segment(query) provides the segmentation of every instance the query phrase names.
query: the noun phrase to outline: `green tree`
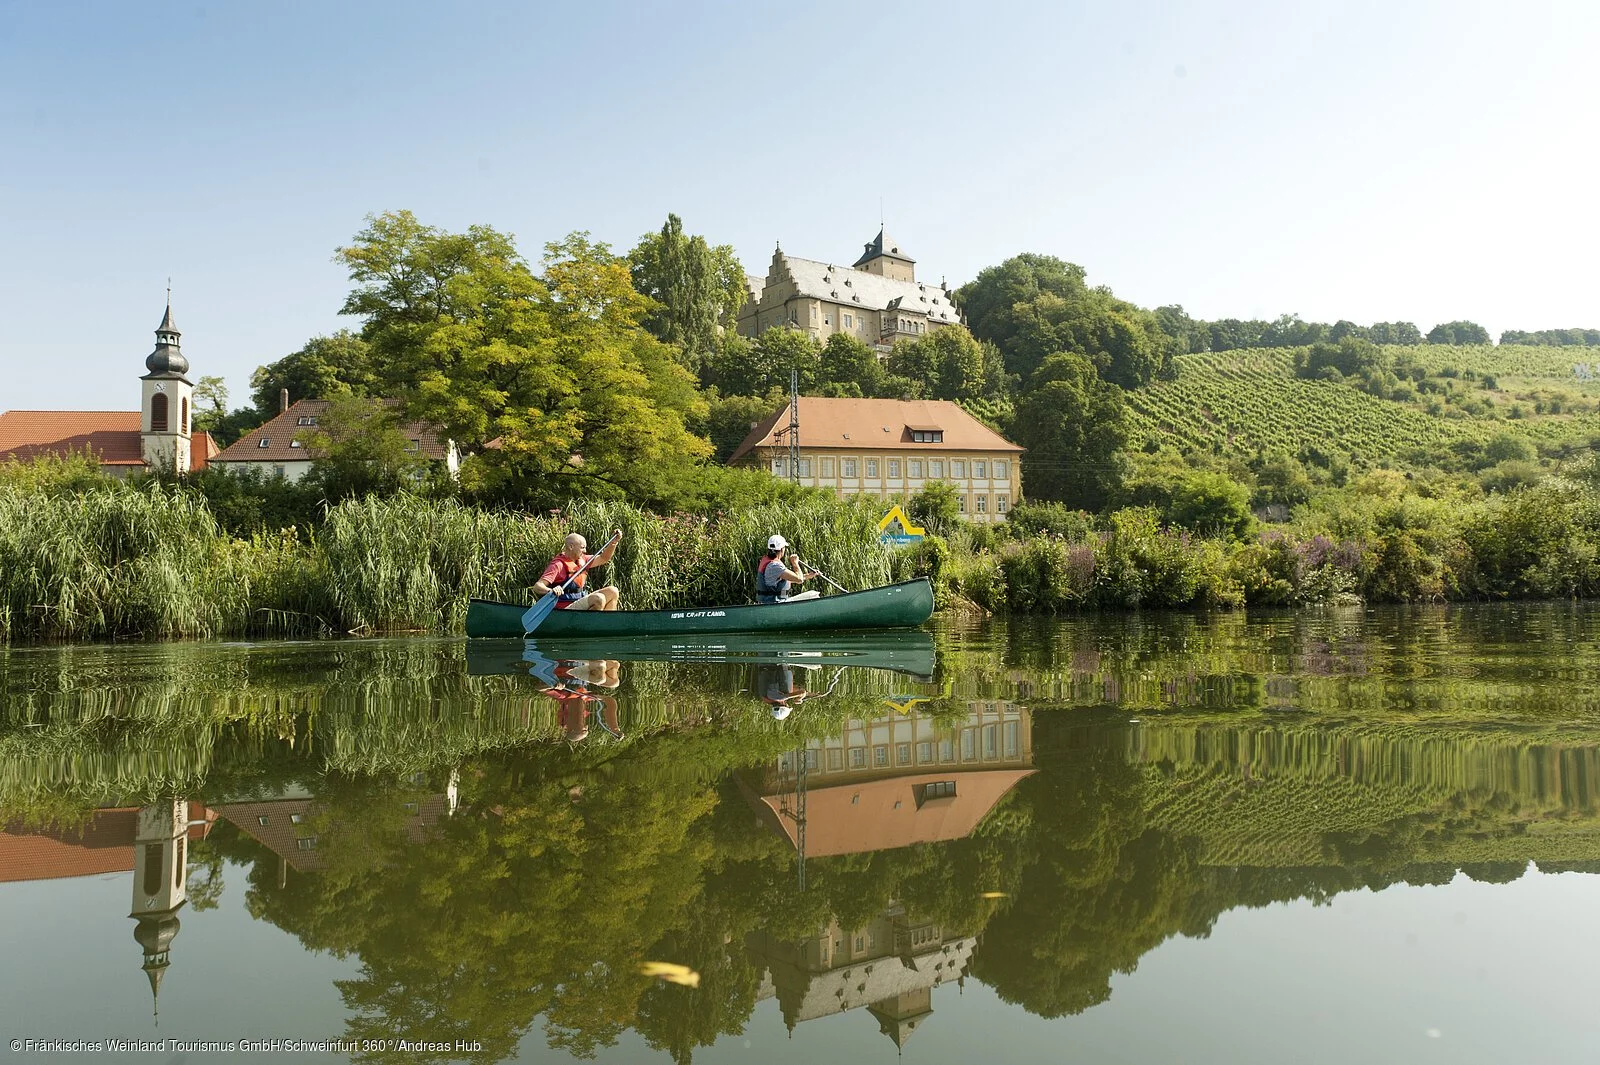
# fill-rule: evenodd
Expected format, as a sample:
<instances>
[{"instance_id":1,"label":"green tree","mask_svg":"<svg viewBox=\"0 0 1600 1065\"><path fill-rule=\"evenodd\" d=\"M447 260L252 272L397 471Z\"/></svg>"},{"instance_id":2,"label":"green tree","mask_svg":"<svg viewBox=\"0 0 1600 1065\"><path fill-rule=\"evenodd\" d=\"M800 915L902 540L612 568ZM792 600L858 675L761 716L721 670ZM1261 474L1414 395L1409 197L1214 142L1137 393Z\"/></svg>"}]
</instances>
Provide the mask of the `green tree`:
<instances>
[{"instance_id":1,"label":"green tree","mask_svg":"<svg viewBox=\"0 0 1600 1065\"><path fill-rule=\"evenodd\" d=\"M959 494L956 485L943 481L932 481L910 497L908 504L909 516L913 521L939 536L948 536L961 522Z\"/></svg>"},{"instance_id":2,"label":"green tree","mask_svg":"<svg viewBox=\"0 0 1600 1065\"><path fill-rule=\"evenodd\" d=\"M426 462L417 443L402 429L399 410L394 403L353 396L339 396L317 416L317 426L303 435L302 442L313 463L306 485L318 491L328 501L374 493L387 494L419 484L426 475Z\"/></svg>"},{"instance_id":3,"label":"green tree","mask_svg":"<svg viewBox=\"0 0 1600 1065\"><path fill-rule=\"evenodd\" d=\"M474 491L546 506L577 496L630 497L645 505L669 506L694 476L696 461L710 454L710 443L688 432L687 421L704 417L705 405L673 350L646 332L641 323L651 304L633 288L627 263L581 233L547 245L542 276L535 275L508 236L481 225L456 235L423 225L407 211L370 217L355 243L338 251L354 285L343 310L362 319L376 380L385 393L404 400L407 415L432 424L476 456L465 476Z\"/></svg>"},{"instance_id":4,"label":"green tree","mask_svg":"<svg viewBox=\"0 0 1600 1065\"><path fill-rule=\"evenodd\" d=\"M1243 320L1228 318L1211 322L1208 326L1210 340L1209 349L1215 352L1259 347L1263 346L1263 337L1270 323L1260 320Z\"/></svg>"},{"instance_id":5,"label":"green tree","mask_svg":"<svg viewBox=\"0 0 1600 1065\"><path fill-rule=\"evenodd\" d=\"M372 395L375 383L370 353L366 341L346 330L341 330L330 336L314 337L298 350L276 361L257 368L251 376L252 401L263 422L279 413L281 390L287 389L290 403L301 399L328 399L343 395Z\"/></svg>"},{"instance_id":6,"label":"green tree","mask_svg":"<svg viewBox=\"0 0 1600 1065\"><path fill-rule=\"evenodd\" d=\"M1008 371L1026 379L1056 352L1073 352L1089 359L1103 378L1128 388L1144 385L1169 367L1174 344L1160 330L1156 316L1114 296L1108 288L1088 288L1082 267L1047 256L1024 254L985 270L955 294L973 336L998 346Z\"/></svg>"},{"instance_id":7,"label":"green tree","mask_svg":"<svg viewBox=\"0 0 1600 1065\"><path fill-rule=\"evenodd\" d=\"M1486 345L1492 342L1489 334L1485 328L1473 322L1460 320L1437 324L1426 336L1428 344Z\"/></svg>"},{"instance_id":8,"label":"green tree","mask_svg":"<svg viewBox=\"0 0 1600 1065\"><path fill-rule=\"evenodd\" d=\"M645 235L627 257L635 289L655 302L643 318L644 327L660 340L683 349L691 366L696 368L714 348L720 327L731 326L748 294L745 274L731 245L710 245L702 235L685 235L680 217L671 213L660 231Z\"/></svg>"},{"instance_id":9,"label":"green tree","mask_svg":"<svg viewBox=\"0 0 1600 1065\"><path fill-rule=\"evenodd\" d=\"M1129 432L1121 389L1100 380L1093 365L1082 355L1063 353L1050 356L1028 380L1027 389L1019 399L1013 431L1017 442L1027 449L1022 458L1024 485L1030 498L1062 501L1085 510L1100 510L1119 477L1114 457L1127 441Z\"/></svg>"},{"instance_id":10,"label":"green tree","mask_svg":"<svg viewBox=\"0 0 1600 1065\"><path fill-rule=\"evenodd\" d=\"M1423 336L1415 324L1408 322L1376 322L1368 331L1369 338L1378 344L1408 346L1416 346L1423 344Z\"/></svg>"},{"instance_id":11,"label":"green tree","mask_svg":"<svg viewBox=\"0 0 1600 1065\"><path fill-rule=\"evenodd\" d=\"M1382 372L1391 369L1391 359L1385 351L1370 341L1356 336L1347 336L1335 343L1319 341L1295 353L1295 368L1298 376L1312 378L1321 376L1323 370L1331 367L1345 377L1371 372Z\"/></svg>"},{"instance_id":12,"label":"green tree","mask_svg":"<svg viewBox=\"0 0 1600 1065\"><path fill-rule=\"evenodd\" d=\"M985 394L985 354L982 346L966 329L958 325L951 325L933 331L915 339L902 341L895 345L886 361L889 374L923 383L926 397L945 400L973 399Z\"/></svg>"},{"instance_id":13,"label":"green tree","mask_svg":"<svg viewBox=\"0 0 1600 1065\"><path fill-rule=\"evenodd\" d=\"M1169 522L1208 536L1226 536L1243 539L1255 524L1250 507L1250 489L1221 472L1190 471L1178 479L1173 488L1172 499L1163 516Z\"/></svg>"},{"instance_id":14,"label":"green tree","mask_svg":"<svg viewBox=\"0 0 1600 1065\"><path fill-rule=\"evenodd\" d=\"M708 436L714 449L713 458L717 463L726 462L738 446L757 424L785 404L788 398L775 389L764 396L718 396L713 391L704 422L704 435Z\"/></svg>"},{"instance_id":15,"label":"green tree","mask_svg":"<svg viewBox=\"0 0 1600 1065\"><path fill-rule=\"evenodd\" d=\"M891 382L889 372L875 350L860 340L843 333L833 333L825 343L819 357L818 378L822 385L831 387L835 394L882 398L890 395Z\"/></svg>"},{"instance_id":16,"label":"green tree","mask_svg":"<svg viewBox=\"0 0 1600 1065\"><path fill-rule=\"evenodd\" d=\"M705 383L726 395L763 395L774 386L788 392L791 369L799 370L799 385L802 392L815 392L821 380L822 346L806 332L775 327L766 331L754 340L730 335L725 336L719 344L704 375Z\"/></svg>"},{"instance_id":17,"label":"green tree","mask_svg":"<svg viewBox=\"0 0 1600 1065\"><path fill-rule=\"evenodd\" d=\"M1174 304L1156 308L1153 313L1159 328L1172 342L1174 352L1178 354L1202 352L1208 350L1210 337L1206 323L1193 320L1181 305Z\"/></svg>"}]
</instances>

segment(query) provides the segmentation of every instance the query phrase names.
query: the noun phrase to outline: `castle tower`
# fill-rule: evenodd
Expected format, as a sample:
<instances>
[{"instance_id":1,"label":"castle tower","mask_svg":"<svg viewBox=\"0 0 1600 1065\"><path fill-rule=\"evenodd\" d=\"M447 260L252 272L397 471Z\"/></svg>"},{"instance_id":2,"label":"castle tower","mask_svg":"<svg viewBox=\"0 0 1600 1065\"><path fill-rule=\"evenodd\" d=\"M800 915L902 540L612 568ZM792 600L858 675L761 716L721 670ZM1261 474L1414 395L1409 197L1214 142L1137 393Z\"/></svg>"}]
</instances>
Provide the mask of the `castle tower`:
<instances>
[{"instance_id":1,"label":"castle tower","mask_svg":"<svg viewBox=\"0 0 1600 1065\"><path fill-rule=\"evenodd\" d=\"M899 281L914 282L914 260L902 252L897 242L887 234L885 229L880 228L880 232L873 241L868 242L861 257L853 264L855 268Z\"/></svg>"},{"instance_id":2,"label":"castle tower","mask_svg":"<svg viewBox=\"0 0 1600 1065\"><path fill-rule=\"evenodd\" d=\"M170 944L181 928L176 912L187 900L186 876L188 804L186 800L168 800L140 809L137 820L133 889L131 917L137 920L134 937L144 951L143 970L148 978L157 1012L161 982L169 963Z\"/></svg>"},{"instance_id":3,"label":"castle tower","mask_svg":"<svg viewBox=\"0 0 1600 1065\"><path fill-rule=\"evenodd\" d=\"M156 348L145 360L148 373L142 377L141 454L151 472L188 472L191 460L191 427L193 383L186 376L189 366L179 347L180 334L173 321L169 295L165 315L156 330Z\"/></svg>"}]
</instances>

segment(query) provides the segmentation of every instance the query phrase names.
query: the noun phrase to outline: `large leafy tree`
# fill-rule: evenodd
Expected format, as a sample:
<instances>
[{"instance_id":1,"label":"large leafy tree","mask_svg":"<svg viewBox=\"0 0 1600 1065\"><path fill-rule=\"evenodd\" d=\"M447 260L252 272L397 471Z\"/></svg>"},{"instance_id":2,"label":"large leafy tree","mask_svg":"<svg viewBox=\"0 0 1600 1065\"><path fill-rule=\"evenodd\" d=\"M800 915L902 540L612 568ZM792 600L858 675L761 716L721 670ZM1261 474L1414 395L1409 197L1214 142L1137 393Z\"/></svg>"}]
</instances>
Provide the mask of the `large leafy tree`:
<instances>
[{"instance_id":1,"label":"large leafy tree","mask_svg":"<svg viewBox=\"0 0 1600 1065\"><path fill-rule=\"evenodd\" d=\"M312 338L298 350L255 370L251 376L252 402L263 421L279 413L281 391L287 389L291 402L302 399L330 399L340 396L369 396L374 383L371 355L365 340L347 330L340 330L332 335Z\"/></svg>"},{"instance_id":2,"label":"large leafy tree","mask_svg":"<svg viewBox=\"0 0 1600 1065\"><path fill-rule=\"evenodd\" d=\"M962 326L946 326L914 339L898 343L887 358L887 368L891 374L923 383L925 395L931 398L950 400L976 398L986 392L984 347Z\"/></svg>"},{"instance_id":3,"label":"large leafy tree","mask_svg":"<svg viewBox=\"0 0 1600 1065\"><path fill-rule=\"evenodd\" d=\"M645 235L627 257L635 290L655 301L644 316L644 326L658 339L677 346L685 352L691 365L696 365L713 350L721 327L733 321L747 296L745 274L731 245L710 245L703 236L685 234L680 217L671 213L660 231Z\"/></svg>"},{"instance_id":4,"label":"large leafy tree","mask_svg":"<svg viewBox=\"0 0 1600 1065\"><path fill-rule=\"evenodd\" d=\"M1117 479L1115 456L1128 440L1127 418L1121 390L1099 378L1093 365L1082 354L1060 353L1048 357L1030 379L1017 405L1012 437L1027 450L1023 457L1024 488L1030 498L1061 501L1086 510L1100 510Z\"/></svg>"},{"instance_id":5,"label":"large leafy tree","mask_svg":"<svg viewBox=\"0 0 1600 1065\"><path fill-rule=\"evenodd\" d=\"M1430 344L1480 345L1493 343L1486 328L1471 321L1459 320L1436 325L1426 336L1426 340Z\"/></svg>"},{"instance_id":6,"label":"large leafy tree","mask_svg":"<svg viewBox=\"0 0 1600 1065\"><path fill-rule=\"evenodd\" d=\"M974 337L994 343L1004 356L1006 369L1026 379L1050 356L1061 351L1085 356L1105 379L1130 389L1147 383L1169 367L1175 343L1163 333L1154 314L1116 297L1107 288L1089 288L1082 267L1048 256L1023 254L981 271L977 278L960 289L956 295Z\"/></svg>"},{"instance_id":7,"label":"large leafy tree","mask_svg":"<svg viewBox=\"0 0 1600 1065\"><path fill-rule=\"evenodd\" d=\"M338 250L354 284L343 311L363 319L362 336L370 348L375 388L404 401L408 415L430 422L475 457L474 487L523 501L556 502L575 496L628 496L647 505L669 505L711 446L688 431L685 421L705 414L692 377L679 363L673 350L642 328L651 303L633 288L627 262L581 233L547 245L542 274L535 274L509 236L482 225L457 234L422 225L409 211L372 216L352 245Z\"/></svg>"}]
</instances>

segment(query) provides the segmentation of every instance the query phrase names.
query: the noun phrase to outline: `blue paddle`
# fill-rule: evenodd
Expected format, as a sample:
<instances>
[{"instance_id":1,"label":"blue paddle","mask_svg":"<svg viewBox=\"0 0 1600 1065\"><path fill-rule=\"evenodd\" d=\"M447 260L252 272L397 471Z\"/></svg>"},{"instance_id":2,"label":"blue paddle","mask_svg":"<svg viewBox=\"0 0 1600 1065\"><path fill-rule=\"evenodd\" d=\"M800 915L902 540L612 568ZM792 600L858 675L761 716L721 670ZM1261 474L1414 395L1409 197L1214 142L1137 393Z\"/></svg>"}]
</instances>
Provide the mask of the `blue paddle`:
<instances>
[{"instance_id":1,"label":"blue paddle","mask_svg":"<svg viewBox=\"0 0 1600 1065\"><path fill-rule=\"evenodd\" d=\"M620 533L611 538L599 551L592 554L569 579L554 588L526 610L522 616L522 624L525 636L533 634L555 608L561 594L578 576L584 573L597 556L605 553L620 537Z\"/></svg>"}]
</instances>

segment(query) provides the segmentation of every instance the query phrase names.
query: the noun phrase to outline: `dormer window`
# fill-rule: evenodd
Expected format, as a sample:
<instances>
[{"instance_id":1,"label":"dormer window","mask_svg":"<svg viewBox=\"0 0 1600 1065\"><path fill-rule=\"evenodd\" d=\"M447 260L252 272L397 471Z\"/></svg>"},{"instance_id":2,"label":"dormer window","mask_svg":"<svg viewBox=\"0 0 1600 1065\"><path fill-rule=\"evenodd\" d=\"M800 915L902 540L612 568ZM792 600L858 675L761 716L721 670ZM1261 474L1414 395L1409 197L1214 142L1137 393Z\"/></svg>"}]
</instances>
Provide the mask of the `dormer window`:
<instances>
[{"instance_id":1,"label":"dormer window","mask_svg":"<svg viewBox=\"0 0 1600 1065\"><path fill-rule=\"evenodd\" d=\"M911 439L913 443L943 443L943 430L934 428L911 428Z\"/></svg>"},{"instance_id":2,"label":"dormer window","mask_svg":"<svg viewBox=\"0 0 1600 1065\"><path fill-rule=\"evenodd\" d=\"M297 421L297 425L302 427L309 426L314 426L317 424L314 416L303 415L298 417Z\"/></svg>"},{"instance_id":3,"label":"dormer window","mask_svg":"<svg viewBox=\"0 0 1600 1065\"><path fill-rule=\"evenodd\" d=\"M270 439L266 437L261 437L258 442L258 448L265 449L270 446Z\"/></svg>"},{"instance_id":4,"label":"dormer window","mask_svg":"<svg viewBox=\"0 0 1600 1065\"><path fill-rule=\"evenodd\" d=\"M405 450L408 452L416 452L420 450L420 439L412 439L408 441Z\"/></svg>"}]
</instances>

